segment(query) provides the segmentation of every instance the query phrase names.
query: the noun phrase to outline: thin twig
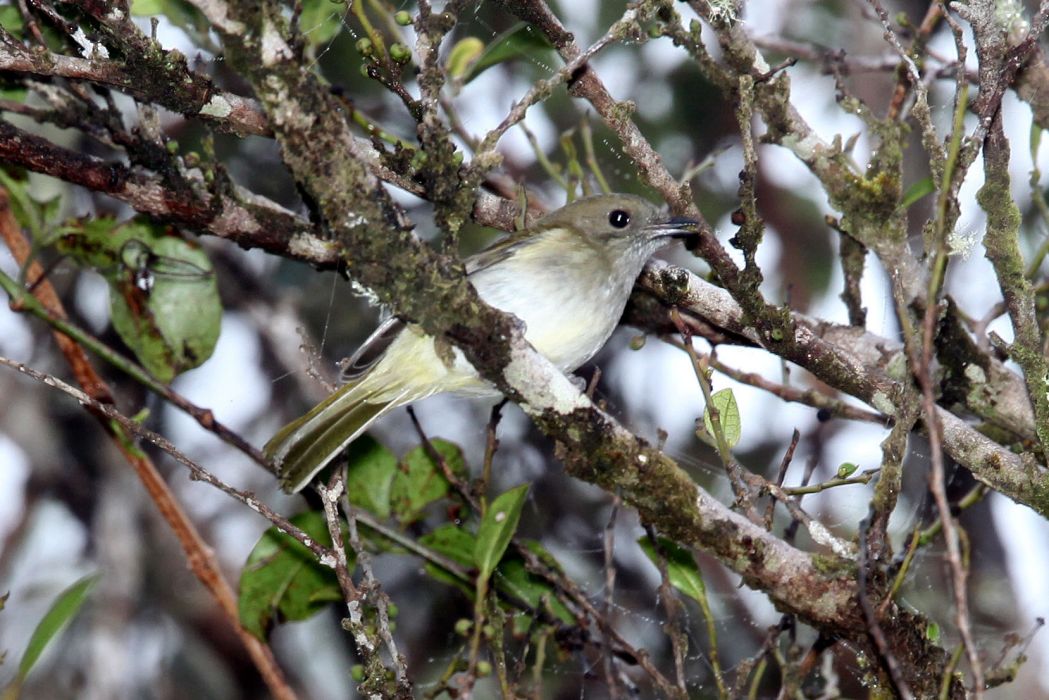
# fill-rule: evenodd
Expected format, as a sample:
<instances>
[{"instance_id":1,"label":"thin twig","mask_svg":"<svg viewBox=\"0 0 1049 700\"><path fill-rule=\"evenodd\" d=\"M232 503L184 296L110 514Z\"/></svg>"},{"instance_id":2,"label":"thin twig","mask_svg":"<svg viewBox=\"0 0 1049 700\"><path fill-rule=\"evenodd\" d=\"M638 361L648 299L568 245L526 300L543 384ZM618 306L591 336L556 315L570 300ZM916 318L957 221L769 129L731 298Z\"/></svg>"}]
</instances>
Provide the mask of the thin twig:
<instances>
[{"instance_id":1,"label":"thin twig","mask_svg":"<svg viewBox=\"0 0 1049 700\"><path fill-rule=\"evenodd\" d=\"M656 666L645 651L635 648L626 639L594 605L589 598L572 580L561 572L546 565L534 551L515 536L511 541L511 545L519 556L524 560L528 571L538 576L551 585L560 600L569 610L580 611L575 613L581 629L589 628L589 620L596 621L599 629L616 655L635 660L649 676L664 695L674 693L674 685ZM458 494L467 501L477 513L483 512L478 498L467 485L453 473L441 454L435 449L409 406L408 411L413 421L413 425L431 459L435 461Z\"/></svg>"},{"instance_id":2,"label":"thin twig","mask_svg":"<svg viewBox=\"0 0 1049 700\"><path fill-rule=\"evenodd\" d=\"M787 472L800 439L800 432L795 428L792 432L792 436L789 444L780 463L774 482L777 486L782 486ZM764 519L766 530L772 530L775 504L775 499L772 499L767 506Z\"/></svg>"},{"instance_id":3,"label":"thin twig","mask_svg":"<svg viewBox=\"0 0 1049 700\"><path fill-rule=\"evenodd\" d=\"M412 697L411 690L406 679L398 675L396 692L391 691L386 682L387 670L380 655L379 646L381 636L366 617L370 591L354 583L344 543L342 522L338 512L339 501L344 491L343 470L336 470L327 486L321 484L316 487L323 505L326 524L333 544L332 553L320 562L334 569L346 605L347 615L343 620L343 627L352 634L357 650L364 662L367 688L362 688L366 694L379 692L383 697L394 697L406 700ZM393 659L396 667L401 667L404 661L394 654ZM354 547L359 559L361 552ZM388 619L384 623L388 631Z\"/></svg>"},{"instance_id":4,"label":"thin twig","mask_svg":"<svg viewBox=\"0 0 1049 700\"><path fill-rule=\"evenodd\" d=\"M358 532L357 523L360 510L351 505L348 494L342 499L342 508L346 514L350 545L357 554L357 562L364 576L364 583L362 587L373 602L378 618L378 633L383 642L392 661L399 691L407 697L411 697L411 683L408 677L406 660L400 653L391 630L389 610L389 598L383 590L374 572L371 561L371 555L364 546Z\"/></svg>"},{"instance_id":5,"label":"thin twig","mask_svg":"<svg viewBox=\"0 0 1049 700\"><path fill-rule=\"evenodd\" d=\"M768 380L756 373L743 371L725 364L711 354L709 361L711 367L739 382L759 388L776 396L785 401L799 403L827 411L830 415L846 419L876 423L884 425L888 418L883 414L854 406L814 389L802 389Z\"/></svg>"},{"instance_id":6,"label":"thin twig","mask_svg":"<svg viewBox=\"0 0 1049 700\"><path fill-rule=\"evenodd\" d=\"M608 520L604 529L603 544L604 566L604 577L603 614L606 619L611 621L614 608L614 598L616 571L614 558L615 546L615 527L620 502L618 496L613 495ZM621 697L621 693L614 667L615 661L610 644L602 655L602 663L607 689L611 698L615 700Z\"/></svg>"},{"instance_id":7,"label":"thin twig","mask_svg":"<svg viewBox=\"0 0 1049 700\"><path fill-rule=\"evenodd\" d=\"M199 407L151 375L144 367L115 351L88 332L69 321L51 312L46 305L24 290L17 282L0 271L0 285L10 298L10 305L14 310L27 312L46 322L56 331L68 337L122 371L137 382L189 415L203 428L242 453L261 466L268 468L268 461L262 452L246 441L240 435L217 420L210 409ZM43 277L34 276L29 286L38 286Z\"/></svg>"},{"instance_id":8,"label":"thin twig","mask_svg":"<svg viewBox=\"0 0 1049 700\"><path fill-rule=\"evenodd\" d=\"M22 363L0 356L0 364L14 369L68 395L87 407L118 423L135 437L147 441L168 454L176 461L189 469L193 480L204 482L220 490L265 518L311 550L317 557L322 558L330 555L327 549L317 544L311 537L250 493L235 488L222 481L181 452L174 444L159 434L144 427L131 418L121 413L111 405L103 403L56 377L38 371Z\"/></svg>"},{"instance_id":9,"label":"thin twig","mask_svg":"<svg viewBox=\"0 0 1049 700\"><path fill-rule=\"evenodd\" d=\"M132 435L150 442L188 468L193 478L217 488L265 518L308 548L322 561L331 555L328 550L317 544L311 537L252 495L229 486L188 458L164 437L145 428L110 405L104 404L57 378L38 371L5 357L0 357L0 364L14 369L70 396L89 409L117 423ZM129 446L123 452L134 456L133 463L151 496L157 501L159 510L178 535L194 570L217 599L222 609L231 620L239 620L235 595L218 573L218 565L207 546L174 501L166 486L148 458ZM284 698L295 697L273 662L260 669L277 696ZM257 664L271 652L238 624L237 628L250 653L253 646L258 650L251 655Z\"/></svg>"},{"instance_id":10,"label":"thin twig","mask_svg":"<svg viewBox=\"0 0 1049 700\"><path fill-rule=\"evenodd\" d=\"M538 82L517 102L513 106L507 115L498 125L484 136L477 150L479 156L494 149L502 135L512 127L523 120L529 108L548 96L553 89L576 78L576 72L586 68L589 61L603 49L621 38L621 32L630 27L637 19L637 8L629 8L618 21L614 23L604 35L588 48L574 56L550 78Z\"/></svg>"},{"instance_id":11,"label":"thin twig","mask_svg":"<svg viewBox=\"0 0 1049 700\"><path fill-rule=\"evenodd\" d=\"M682 336L682 346L690 358L694 372L703 394L706 406L705 411L709 416L717 449L737 501L751 521L757 523L760 519L754 506L752 496L747 485L747 479L742 466L735 460L728 445L717 409L712 399L712 391L707 374L707 356L700 356L693 346L690 330L681 320L680 315L676 308L671 310L671 317Z\"/></svg>"},{"instance_id":12,"label":"thin twig","mask_svg":"<svg viewBox=\"0 0 1049 700\"><path fill-rule=\"evenodd\" d=\"M871 597L869 589L869 579L873 564L868 557L868 547L869 539L866 531L869 526L871 518L870 516L861 521L858 537L859 543L859 555L857 561L858 598L867 627L868 633L873 641L880 660L888 673L897 695L904 700L912 700L914 696L904 676L898 660L886 637L878 616L878 611Z\"/></svg>"},{"instance_id":13,"label":"thin twig","mask_svg":"<svg viewBox=\"0 0 1049 700\"><path fill-rule=\"evenodd\" d=\"M665 552L660 542L656 530L650 526L646 526L646 533L656 555L655 562L660 574L659 597L662 603L666 616L665 632L671 643L677 687L675 695L681 698L687 698L688 692L684 669L684 660L687 649L687 640L684 623L684 607L670 579Z\"/></svg>"},{"instance_id":14,"label":"thin twig","mask_svg":"<svg viewBox=\"0 0 1049 700\"><path fill-rule=\"evenodd\" d=\"M474 491L475 497L487 492L488 486L491 482L491 475L495 454L499 447L499 441L497 435L497 429L502 416L501 411L506 402L505 398L492 407L489 420L486 429L486 440L484 456L482 466L482 474L479 481L475 486Z\"/></svg>"},{"instance_id":15,"label":"thin twig","mask_svg":"<svg viewBox=\"0 0 1049 700\"><path fill-rule=\"evenodd\" d=\"M843 486L860 484L864 485L869 483L880 471L879 469L871 469L856 476L845 478L836 478L808 486L790 487L786 487L782 489L783 493L792 496L797 496L822 492L831 488Z\"/></svg>"},{"instance_id":16,"label":"thin twig","mask_svg":"<svg viewBox=\"0 0 1049 700\"><path fill-rule=\"evenodd\" d=\"M287 682L269 647L244 629L240 622L236 595L224 576L213 552L182 508L148 455L132 446L127 436L110 423L106 411L119 415L113 407L113 393L92 366L83 348L68 335L54 331L55 340L85 392L80 391L56 379L9 361L8 364L41 381L54 380L55 386L73 395L97 415L116 446L128 461L178 540L192 571L214 598L227 621L238 635L267 685L277 699L294 700L296 695ZM17 262L24 267L30 258L31 250L12 215L7 191L0 191L0 232ZM58 296L50 282L46 279L36 286L33 297L54 317L63 318L65 314ZM118 420L131 435L142 426L122 416ZM27 272L36 279L43 274L37 262L27 266ZM133 428L122 422L127 420Z\"/></svg>"}]
</instances>

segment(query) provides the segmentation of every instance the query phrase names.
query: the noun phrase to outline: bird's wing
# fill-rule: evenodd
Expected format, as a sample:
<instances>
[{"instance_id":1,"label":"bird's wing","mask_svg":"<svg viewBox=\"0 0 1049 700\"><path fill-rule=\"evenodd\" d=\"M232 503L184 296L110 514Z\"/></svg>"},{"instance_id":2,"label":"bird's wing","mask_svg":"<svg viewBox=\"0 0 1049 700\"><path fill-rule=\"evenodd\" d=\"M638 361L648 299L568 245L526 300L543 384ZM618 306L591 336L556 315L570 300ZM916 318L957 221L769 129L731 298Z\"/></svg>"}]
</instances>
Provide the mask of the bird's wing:
<instances>
[{"instance_id":1,"label":"bird's wing","mask_svg":"<svg viewBox=\"0 0 1049 700\"><path fill-rule=\"evenodd\" d=\"M287 425L271 438L264 448L264 452L274 465L285 491L292 493L298 492L312 480L315 475L376 420L392 409L416 399L410 389L405 388L391 398L373 402L374 394L365 386L350 383L342 387L312 409L307 414Z\"/></svg>"},{"instance_id":2,"label":"bird's wing","mask_svg":"<svg viewBox=\"0 0 1049 700\"><path fill-rule=\"evenodd\" d=\"M391 317L382 323L356 351L352 356L345 360L339 378L339 384L344 384L355 381L368 372L379 360L393 341L405 327L405 322L396 317Z\"/></svg>"},{"instance_id":3,"label":"bird's wing","mask_svg":"<svg viewBox=\"0 0 1049 700\"><path fill-rule=\"evenodd\" d=\"M381 323L378 327L350 357L343 362L343 368L339 377L339 385L356 381L369 371L381 358L392 342L406 327L406 322L398 317L392 317ZM468 258L465 262L467 275L471 275L505 260L536 234L533 230L524 235L514 234L497 242L490 247Z\"/></svg>"},{"instance_id":4,"label":"bird's wing","mask_svg":"<svg viewBox=\"0 0 1049 700\"><path fill-rule=\"evenodd\" d=\"M533 231L515 233L498 241L489 247L467 258L465 264L467 275L471 275L494 265L507 259L524 244L537 234Z\"/></svg>"}]
</instances>

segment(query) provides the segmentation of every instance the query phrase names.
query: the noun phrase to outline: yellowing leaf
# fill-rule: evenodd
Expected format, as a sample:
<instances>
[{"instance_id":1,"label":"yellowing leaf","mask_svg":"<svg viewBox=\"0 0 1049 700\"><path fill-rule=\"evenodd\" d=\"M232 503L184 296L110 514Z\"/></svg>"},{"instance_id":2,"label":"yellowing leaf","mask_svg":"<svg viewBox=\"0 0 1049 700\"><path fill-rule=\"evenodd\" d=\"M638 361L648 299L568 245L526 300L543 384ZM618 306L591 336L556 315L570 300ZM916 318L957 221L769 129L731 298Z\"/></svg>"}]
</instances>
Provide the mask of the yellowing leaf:
<instances>
[{"instance_id":1,"label":"yellowing leaf","mask_svg":"<svg viewBox=\"0 0 1049 700\"><path fill-rule=\"evenodd\" d=\"M484 42L477 37L466 37L455 44L449 53L446 62L446 73L453 79L462 79L472 67L484 50Z\"/></svg>"},{"instance_id":2,"label":"yellowing leaf","mask_svg":"<svg viewBox=\"0 0 1049 700\"><path fill-rule=\"evenodd\" d=\"M741 437L741 419L737 402L731 389L726 388L712 394L711 399L714 406L717 411L720 425L726 442L730 448L734 447L739 441ZM708 406L704 411L704 425L708 433L713 436L714 430Z\"/></svg>"}]
</instances>

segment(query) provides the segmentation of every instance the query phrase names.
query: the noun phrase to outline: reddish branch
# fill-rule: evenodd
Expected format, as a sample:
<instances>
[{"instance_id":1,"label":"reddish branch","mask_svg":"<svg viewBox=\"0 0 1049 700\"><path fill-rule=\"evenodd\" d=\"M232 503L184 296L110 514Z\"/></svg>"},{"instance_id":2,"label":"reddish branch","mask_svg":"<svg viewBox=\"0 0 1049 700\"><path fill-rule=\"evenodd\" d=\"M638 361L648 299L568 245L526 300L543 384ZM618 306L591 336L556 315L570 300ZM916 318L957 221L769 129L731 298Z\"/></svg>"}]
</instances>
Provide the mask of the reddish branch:
<instances>
[{"instance_id":1,"label":"reddish branch","mask_svg":"<svg viewBox=\"0 0 1049 700\"><path fill-rule=\"evenodd\" d=\"M192 571L214 598L227 621L238 635L274 697L291 700L295 697L269 647L240 626L236 594L224 577L212 550L182 509L150 458L127 440L127 435L116 429L110 422L110 417L97 408L94 413L114 444L135 471L150 497L180 543ZM102 406L113 404L113 392L94 369L84 350L67 336L55 331L55 339L79 383L90 398ZM31 250L13 216L7 192L0 189L0 234L20 266L30 258ZM28 267L28 278L34 282L34 294L56 317L65 318L65 313L60 300L49 280L40 278L43 269L35 262Z\"/></svg>"}]
</instances>

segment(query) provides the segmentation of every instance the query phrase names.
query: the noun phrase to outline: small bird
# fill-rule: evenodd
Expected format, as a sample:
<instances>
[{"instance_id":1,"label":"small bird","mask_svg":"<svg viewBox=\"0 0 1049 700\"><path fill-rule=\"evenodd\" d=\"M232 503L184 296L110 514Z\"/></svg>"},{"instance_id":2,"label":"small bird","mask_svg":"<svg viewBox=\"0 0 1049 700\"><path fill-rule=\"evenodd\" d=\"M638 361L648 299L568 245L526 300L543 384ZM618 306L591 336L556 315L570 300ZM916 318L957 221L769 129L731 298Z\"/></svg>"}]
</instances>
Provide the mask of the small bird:
<instances>
[{"instance_id":1,"label":"small bird","mask_svg":"<svg viewBox=\"0 0 1049 700\"><path fill-rule=\"evenodd\" d=\"M697 221L661 215L657 206L640 197L623 193L585 197L554 211L531 226L500 241L465 261L468 278L486 304L516 315L525 325L525 338L563 372L573 371L594 356L610 337L620 319L634 283L648 258L673 239L696 235ZM441 392L480 397L498 397L499 391L480 377L457 348L442 358L435 347L435 340L417 326L392 317L383 323L343 365L341 387L303 416L279 430L264 448L286 491L293 493L302 489L335 456L378 419L395 408Z\"/></svg>"}]
</instances>

